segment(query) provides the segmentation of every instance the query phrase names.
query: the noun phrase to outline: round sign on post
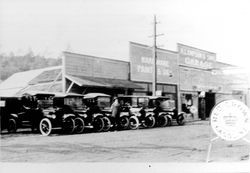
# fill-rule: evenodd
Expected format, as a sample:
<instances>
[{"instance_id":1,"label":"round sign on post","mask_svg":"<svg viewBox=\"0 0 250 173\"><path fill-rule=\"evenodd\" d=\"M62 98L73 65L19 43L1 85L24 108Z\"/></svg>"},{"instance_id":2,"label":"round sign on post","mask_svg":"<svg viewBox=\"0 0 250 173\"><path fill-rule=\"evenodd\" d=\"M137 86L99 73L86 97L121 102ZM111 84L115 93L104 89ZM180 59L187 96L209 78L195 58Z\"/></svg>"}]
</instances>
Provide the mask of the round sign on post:
<instances>
[{"instance_id":1,"label":"round sign on post","mask_svg":"<svg viewBox=\"0 0 250 173\"><path fill-rule=\"evenodd\" d=\"M247 135L250 129L250 112L247 106L243 103L237 100L225 100L216 105L211 112L210 117L211 125L213 130L216 134L219 137L225 140L229 141L233 141L238 140L242 138Z\"/></svg>"}]
</instances>

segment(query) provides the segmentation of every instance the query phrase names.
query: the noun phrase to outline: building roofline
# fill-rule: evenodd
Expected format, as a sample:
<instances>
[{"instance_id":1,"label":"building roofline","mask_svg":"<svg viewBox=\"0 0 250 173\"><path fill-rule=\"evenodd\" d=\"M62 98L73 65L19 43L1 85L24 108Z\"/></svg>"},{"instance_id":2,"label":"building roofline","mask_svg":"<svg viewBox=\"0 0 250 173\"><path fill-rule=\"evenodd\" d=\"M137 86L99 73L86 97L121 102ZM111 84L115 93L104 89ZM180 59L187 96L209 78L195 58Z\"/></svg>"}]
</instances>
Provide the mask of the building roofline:
<instances>
[{"instance_id":1,"label":"building roofline","mask_svg":"<svg viewBox=\"0 0 250 173\"><path fill-rule=\"evenodd\" d=\"M58 69L62 68L62 64L61 66L54 66L42 68L28 70L26 71L22 71L14 73L13 76L15 74L28 72L37 71L41 71L39 70L43 71L50 70Z\"/></svg>"},{"instance_id":2,"label":"building roofline","mask_svg":"<svg viewBox=\"0 0 250 173\"><path fill-rule=\"evenodd\" d=\"M129 61L117 60L119 59L106 58L98 56L89 55L85 54L77 53L67 51L63 51L63 54L71 54L81 56L87 56L93 58L99 59L103 59L111 61L123 62L124 63L129 63Z\"/></svg>"},{"instance_id":3,"label":"building roofline","mask_svg":"<svg viewBox=\"0 0 250 173\"><path fill-rule=\"evenodd\" d=\"M148 48L150 48L152 47L144 44L143 44L130 41L128 42L131 44L132 44L146 48L144 47ZM177 53L179 52L166 49L158 48L156 49L158 50L171 53L175 54L179 54Z\"/></svg>"},{"instance_id":4,"label":"building roofline","mask_svg":"<svg viewBox=\"0 0 250 173\"><path fill-rule=\"evenodd\" d=\"M188 47L199 50L205 52L212 53L210 54L215 54L216 56L216 53L214 52L209 51L202 49L191 46L181 43L177 43L177 46L180 45ZM178 52L178 51L177 50L177 52Z\"/></svg>"}]
</instances>

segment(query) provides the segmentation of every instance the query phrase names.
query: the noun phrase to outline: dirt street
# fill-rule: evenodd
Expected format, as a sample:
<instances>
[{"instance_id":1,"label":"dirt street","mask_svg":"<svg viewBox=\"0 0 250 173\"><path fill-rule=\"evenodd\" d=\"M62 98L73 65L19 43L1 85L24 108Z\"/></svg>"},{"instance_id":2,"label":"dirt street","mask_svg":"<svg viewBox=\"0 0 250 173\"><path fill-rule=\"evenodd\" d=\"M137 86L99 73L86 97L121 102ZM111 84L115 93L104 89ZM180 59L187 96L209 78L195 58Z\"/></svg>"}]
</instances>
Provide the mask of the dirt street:
<instances>
[{"instance_id":1,"label":"dirt street","mask_svg":"<svg viewBox=\"0 0 250 173\"><path fill-rule=\"evenodd\" d=\"M122 131L118 131L102 133L91 133L75 135L59 135L53 134L52 136L44 137L38 134L32 134L28 132L24 132L16 134L1 134L1 161L4 162L205 162L209 140L209 129L208 121L197 121L195 122L190 122L183 126L174 125L170 127ZM211 162L237 161L246 162L248 159L248 154L250 151L250 147L245 141L227 142L218 139L213 145L211 156ZM250 135L246 136L249 140Z\"/></svg>"}]
</instances>

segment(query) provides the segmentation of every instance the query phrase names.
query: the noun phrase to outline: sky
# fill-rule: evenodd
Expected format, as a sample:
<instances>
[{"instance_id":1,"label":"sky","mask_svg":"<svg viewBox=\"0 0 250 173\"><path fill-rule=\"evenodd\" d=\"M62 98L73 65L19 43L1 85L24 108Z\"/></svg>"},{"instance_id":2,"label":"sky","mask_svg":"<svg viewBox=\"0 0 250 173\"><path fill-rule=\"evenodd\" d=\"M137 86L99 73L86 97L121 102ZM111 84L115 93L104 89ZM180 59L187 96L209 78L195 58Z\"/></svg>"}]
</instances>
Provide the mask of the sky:
<instances>
[{"instance_id":1,"label":"sky","mask_svg":"<svg viewBox=\"0 0 250 173\"><path fill-rule=\"evenodd\" d=\"M0 0L0 53L5 53L24 54L31 50L36 54L54 58L60 57L65 50L89 55L122 60L129 61L129 41L137 42L151 46L153 45L153 38L149 36L153 35L153 17L155 14L159 23L157 25L157 34L165 34L157 39L157 44L160 48L177 51L177 43L180 43L206 50L217 54L217 60L222 62L229 63L244 67L248 66L247 62L250 57L249 45L250 35L250 1L248 0L71 0Z\"/></svg>"}]
</instances>

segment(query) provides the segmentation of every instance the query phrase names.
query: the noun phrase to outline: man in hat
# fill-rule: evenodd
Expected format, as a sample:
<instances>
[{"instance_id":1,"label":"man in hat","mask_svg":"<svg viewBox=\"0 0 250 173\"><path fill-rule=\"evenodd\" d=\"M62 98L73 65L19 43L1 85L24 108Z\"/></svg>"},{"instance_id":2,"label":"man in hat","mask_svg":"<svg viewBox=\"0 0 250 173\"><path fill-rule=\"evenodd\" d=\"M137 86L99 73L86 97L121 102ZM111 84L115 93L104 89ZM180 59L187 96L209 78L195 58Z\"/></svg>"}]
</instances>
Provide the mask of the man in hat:
<instances>
[{"instance_id":1,"label":"man in hat","mask_svg":"<svg viewBox=\"0 0 250 173\"><path fill-rule=\"evenodd\" d=\"M116 125L119 123L120 109L120 105L119 101L117 97L114 97L112 105L111 104L112 117L115 119Z\"/></svg>"}]
</instances>

